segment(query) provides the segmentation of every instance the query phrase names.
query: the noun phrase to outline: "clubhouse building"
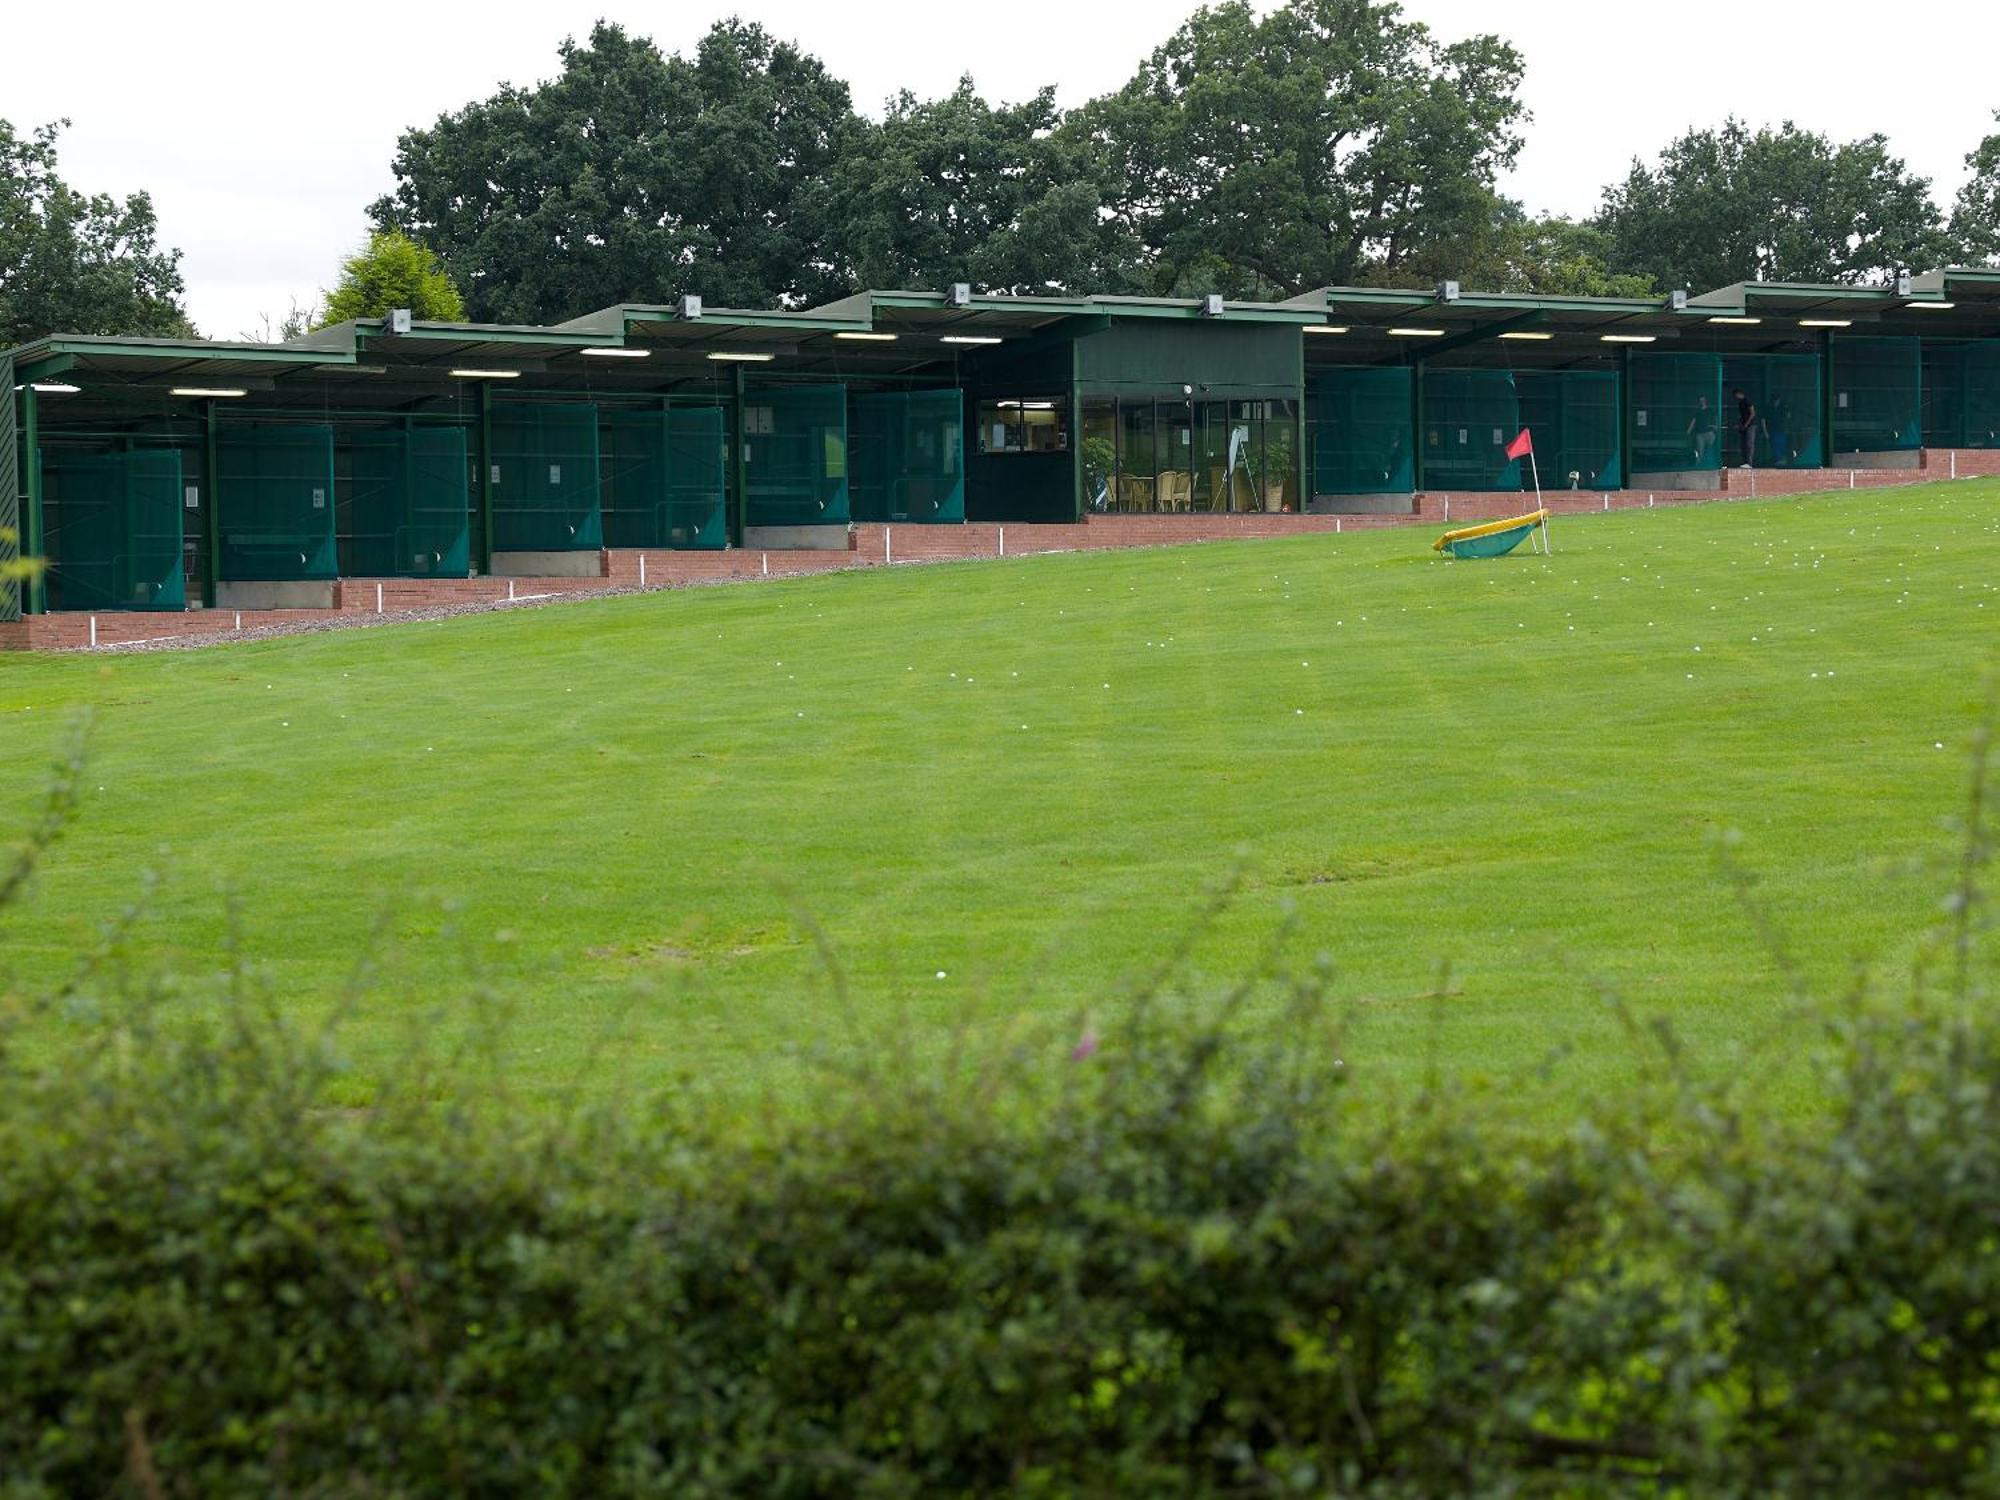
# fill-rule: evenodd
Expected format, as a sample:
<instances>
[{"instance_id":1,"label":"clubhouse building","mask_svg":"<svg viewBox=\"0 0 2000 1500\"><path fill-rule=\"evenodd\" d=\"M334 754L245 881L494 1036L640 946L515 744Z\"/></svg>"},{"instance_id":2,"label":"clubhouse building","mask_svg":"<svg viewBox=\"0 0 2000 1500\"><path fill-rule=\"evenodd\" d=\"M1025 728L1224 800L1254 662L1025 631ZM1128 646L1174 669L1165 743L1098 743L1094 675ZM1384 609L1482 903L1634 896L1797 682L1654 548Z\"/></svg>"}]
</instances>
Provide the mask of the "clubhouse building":
<instances>
[{"instance_id":1,"label":"clubhouse building","mask_svg":"<svg viewBox=\"0 0 2000 1500\"><path fill-rule=\"evenodd\" d=\"M805 311L621 304L549 328L358 319L280 345L51 335L0 357L0 526L48 566L33 585L0 589L1 644L98 644L286 611L368 611L934 557L1301 530L1508 512L1534 480L1565 504L1616 504L2000 472L2000 268L1942 270L1874 287L1757 283L1642 300L1335 287L1280 302L976 295L967 287L865 293ZM1523 426L1532 432L1536 471L1505 451Z\"/></svg>"}]
</instances>

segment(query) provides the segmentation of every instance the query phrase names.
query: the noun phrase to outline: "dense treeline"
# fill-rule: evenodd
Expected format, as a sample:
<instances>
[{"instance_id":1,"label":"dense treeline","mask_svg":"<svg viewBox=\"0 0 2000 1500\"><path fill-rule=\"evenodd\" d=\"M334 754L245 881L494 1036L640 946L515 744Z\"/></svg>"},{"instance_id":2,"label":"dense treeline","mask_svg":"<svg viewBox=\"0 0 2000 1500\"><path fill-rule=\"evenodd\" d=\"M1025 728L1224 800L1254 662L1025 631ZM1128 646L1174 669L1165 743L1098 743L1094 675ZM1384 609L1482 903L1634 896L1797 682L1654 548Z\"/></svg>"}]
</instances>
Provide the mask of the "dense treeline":
<instances>
[{"instance_id":1,"label":"dense treeline","mask_svg":"<svg viewBox=\"0 0 2000 1500\"><path fill-rule=\"evenodd\" d=\"M693 292L720 306L807 305L871 286L937 286L961 279L993 291L1287 296L1329 283L1427 285L1447 276L1484 289L1634 295L1758 278L1869 281L1893 271L2000 257L2000 130L1967 154L1972 175L1947 214L1879 134L1844 143L1789 123L1757 130L1738 120L1687 132L1604 190L1599 210L1584 221L1530 214L1497 185L1523 145L1522 55L1495 34L1448 43L1380 0L1293 0L1262 15L1242 0L1195 10L1116 91L1064 112L1049 88L1020 103L989 103L968 79L940 100L898 94L874 119L819 59L739 18L719 23L684 57L609 23L561 46L559 74L534 86L511 86L400 136L390 191L367 210L376 231L399 230L438 258L475 320L552 322L619 301L660 302ZM51 330L153 332L182 326L176 256L155 250L150 203L79 198L54 176L53 129L22 139L0 126L0 343Z\"/></svg>"},{"instance_id":2,"label":"dense treeline","mask_svg":"<svg viewBox=\"0 0 2000 1500\"><path fill-rule=\"evenodd\" d=\"M1800 1122L1758 1112L1755 1077L1711 1086L1684 1073L1671 1033L1635 1025L1632 1084L1555 1134L1521 1132L1498 1101L1438 1087L1396 1102L1342 1061L1345 1021L1316 974L1266 976L1285 1001L1275 1025L1148 996L1099 1034L984 1054L936 1076L885 1049L808 1120L732 1133L687 1099L621 1097L615 1108L522 1109L478 1049L435 1058L421 1037L366 1109L352 1106L335 1026L284 1019L241 968L219 994L127 962L114 921L98 954L53 994L0 985L0 1483L11 1498L96 1494L879 1496L1040 1494L1661 1496L1992 1495L2000 1468L2000 1034L1977 944L1987 832L1975 822L1950 917L1895 1000L1799 1001L1769 1045L1825 1067L1825 1110ZM0 868L0 911L64 822L80 770L73 763L21 860Z\"/></svg>"},{"instance_id":3,"label":"dense treeline","mask_svg":"<svg viewBox=\"0 0 2000 1500\"><path fill-rule=\"evenodd\" d=\"M548 321L621 300L662 301L689 291L721 305L809 304L870 286L936 286L963 279L989 290L1288 296L1330 283L1427 285L1447 275L1484 288L1591 294L1641 293L1758 278L1863 281L2000 252L2000 132L1966 158L1975 173L1948 217L1879 134L1844 143L1792 125L1691 130L1608 188L1588 221L1530 215L1496 186L1522 145L1521 54L1493 34L1446 45L1394 5L1368 0L1293 0L1261 16L1239 0L1195 11L1119 90L1064 113L1048 89L1022 104L989 104L967 79L944 100L896 97L878 122L856 111L847 86L815 58L739 19L718 24L686 58L608 24L563 47L561 74L535 87L511 88L401 137L394 189L370 209L377 226L404 230L439 254L479 319Z\"/></svg>"}]
</instances>

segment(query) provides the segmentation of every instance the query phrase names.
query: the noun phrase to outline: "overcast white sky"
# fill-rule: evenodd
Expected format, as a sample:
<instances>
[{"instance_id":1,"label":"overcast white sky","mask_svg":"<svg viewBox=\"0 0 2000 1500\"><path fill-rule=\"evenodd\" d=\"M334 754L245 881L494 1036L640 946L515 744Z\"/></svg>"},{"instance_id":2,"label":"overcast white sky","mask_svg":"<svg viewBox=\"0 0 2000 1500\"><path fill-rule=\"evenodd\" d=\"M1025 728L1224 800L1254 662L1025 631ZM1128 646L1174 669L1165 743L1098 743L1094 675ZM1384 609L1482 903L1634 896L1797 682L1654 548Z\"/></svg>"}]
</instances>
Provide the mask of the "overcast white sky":
<instances>
[{"instance_id":1,"label":"overcast white sky","mask_svg":"<svg viewBox=\"0 0 2000 1500\"><path fill-rule=\"evenodd\" d=\"M232 338L332 280L338 258L365 234L364 206L387 188L396 134L511 82L527 83L553 74L557 42L605 15L673 50L690 48L715 18L739 12L822 57L869 113L898 88L935 96L969 72L987 98L1014 100L1052 82L1066 107L1123 83L1141 57L1195 7L1193 0L1015 0L1000 9L881 0L682 0L650 5L608 0L467 3L354 0L335 11L286 4L73 0L65 4L5 7L0 113L20 130L61 115L74 121L61 144L63 175L83 191L152 192L164 243L182 248L190 311L205 334ZM1880 129L1946 203L1965 176L1962 162L2000 107L2000 3L1631 5L1599 0L1406 0L1405 10L1447 38L1497 30L1526 55L1527 146L1506 188L1533 209L1585 214L1635 153L1649 156L1688 124L1714 124L1733 111L1758 124L1788 118L1844 139Z\"/></svg>"}]
</instances>

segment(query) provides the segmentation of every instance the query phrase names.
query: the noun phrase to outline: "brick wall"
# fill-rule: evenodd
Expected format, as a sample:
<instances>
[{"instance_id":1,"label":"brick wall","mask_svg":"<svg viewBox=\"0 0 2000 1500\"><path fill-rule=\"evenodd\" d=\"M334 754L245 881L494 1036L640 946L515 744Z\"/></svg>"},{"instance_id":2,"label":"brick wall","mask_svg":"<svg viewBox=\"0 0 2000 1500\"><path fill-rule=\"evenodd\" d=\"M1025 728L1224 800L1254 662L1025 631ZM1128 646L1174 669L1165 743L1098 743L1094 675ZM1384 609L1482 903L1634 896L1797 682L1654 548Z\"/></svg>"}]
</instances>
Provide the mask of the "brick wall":
<instances>
[{"instance_id":1,"label":"brick wall","mask_svg":"<svg viewBox=\"0 0 2000 1500\"><path fill-rule=\"evenodd\" d=\"M663 588L802 575L842 569L1323 533L1476 523L1522 513L1533 499L1514 492L1429 492L1418 495L1411 514L1093 515L1075 524L856 525L851 549L686 551L625 549L604 552L602 576L585 578L343 579L337 585L333 610L193 611L184 614L64 613L0 624L0 650L65 649L264 630L445 608L497 607L585 596L610 589ZM1725 470L1722 491L1546 492L1543 502L1557 515L1687 504L1845 488L1874 488L2000 474L2000 450L1926 450L1915 470Z\"/></svg>"}]
</instances>

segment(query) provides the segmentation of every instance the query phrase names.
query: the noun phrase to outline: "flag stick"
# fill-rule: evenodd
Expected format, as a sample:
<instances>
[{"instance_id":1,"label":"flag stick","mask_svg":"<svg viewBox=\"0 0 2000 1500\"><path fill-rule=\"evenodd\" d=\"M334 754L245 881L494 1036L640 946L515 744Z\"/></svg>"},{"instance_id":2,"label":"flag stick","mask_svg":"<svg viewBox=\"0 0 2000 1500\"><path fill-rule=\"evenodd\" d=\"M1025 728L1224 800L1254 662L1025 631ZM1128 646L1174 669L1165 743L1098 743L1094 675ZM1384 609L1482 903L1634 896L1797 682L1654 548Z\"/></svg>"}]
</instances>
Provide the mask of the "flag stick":
<instances>
[{"instance_id":1,"label":"flag stick","mask_svg":"<svg viewBox=\"0 0 2000 1500\"><path fill-rule=\"evenodd\" d=\"M1529 454L1538 510L1543 511L1541 525L1543 552L1548 555L1550 549L1546 514L1539 483L1538 465L1532 445L1529 450Z\"/></svg>"}]
</instances>

